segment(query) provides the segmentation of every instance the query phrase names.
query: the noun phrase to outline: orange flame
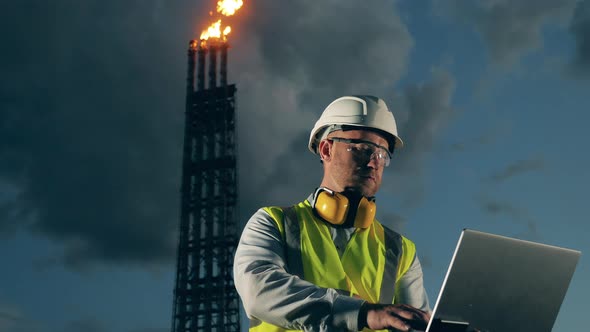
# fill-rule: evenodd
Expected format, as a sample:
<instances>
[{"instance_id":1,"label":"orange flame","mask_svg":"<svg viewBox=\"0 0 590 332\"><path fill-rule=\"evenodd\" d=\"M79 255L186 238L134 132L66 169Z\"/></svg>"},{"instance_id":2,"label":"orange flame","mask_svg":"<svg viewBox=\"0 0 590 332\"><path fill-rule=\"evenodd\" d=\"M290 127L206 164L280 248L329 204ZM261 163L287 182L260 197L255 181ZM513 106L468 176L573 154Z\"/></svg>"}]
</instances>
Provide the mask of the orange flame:
<instances>
[{"instance_id":1,"label":"orange flame","mask_svg":"<svg viewBox=\"0 0 590 332\"><path fill-rule=\"evenodd\" d=\"M208 40L209 38L213 38L226 40L226 36L231 32L231 26L224 26L223 33L221 30L221 19L219 19L213 23L206 29L202 31L200 38L202 40ZM232 16L241 8L243 4L243 0L219 0L217 3L217 12L224 16ZM211 11L210 13L211 17L212 15Z\"/></svg>"},{"instance_id":2,"label":"orange flame","mask_svg":"<svg viewBox=\"0 0 590 332\"><path fill-rule=\"evenodd\" d=\"M217 12L220 13L225 16L230 16L234 14L238 9L242 7L244 1L240 0L219 0L217 3Z\"/></svg>"},{"instance_id":3,"label":"orange flame","mask_svg":"<svg viewBox=\"0 0 590 332\"><path fill-rule=\"evenodd\" d=\"M221 26L221 20L218 20L218 21L212 24L205 30L201 33L200 39L203 40L207 40L210 38L221 38L222 33L220 28ZM225 28L224 33L226 29ZM226 35L225 33L224 36Z\"/></svg>"}]
</instances>

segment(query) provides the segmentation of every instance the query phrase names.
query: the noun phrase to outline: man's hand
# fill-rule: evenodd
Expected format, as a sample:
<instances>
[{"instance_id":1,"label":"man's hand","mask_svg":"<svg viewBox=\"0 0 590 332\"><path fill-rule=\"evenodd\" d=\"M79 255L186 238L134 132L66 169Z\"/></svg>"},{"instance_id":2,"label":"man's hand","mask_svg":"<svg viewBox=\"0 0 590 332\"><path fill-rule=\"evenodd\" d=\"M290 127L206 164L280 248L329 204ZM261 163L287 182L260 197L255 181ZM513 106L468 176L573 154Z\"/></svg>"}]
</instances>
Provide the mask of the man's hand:
<instances>
[{"instance_id":1,"label":"man's hand","mask_svg":"<svg viewBox=\"0 0 590 332\"><path fill-rule=\"evenodd\" d=\"M431 316L428 313L405 304L393 305L375 304L365 303L361 308L359 315L359 330L367 327L374 330L385 329L396 329L402 331L408 331L411 329L425 331Z\"/></svg>"}]
</instances>

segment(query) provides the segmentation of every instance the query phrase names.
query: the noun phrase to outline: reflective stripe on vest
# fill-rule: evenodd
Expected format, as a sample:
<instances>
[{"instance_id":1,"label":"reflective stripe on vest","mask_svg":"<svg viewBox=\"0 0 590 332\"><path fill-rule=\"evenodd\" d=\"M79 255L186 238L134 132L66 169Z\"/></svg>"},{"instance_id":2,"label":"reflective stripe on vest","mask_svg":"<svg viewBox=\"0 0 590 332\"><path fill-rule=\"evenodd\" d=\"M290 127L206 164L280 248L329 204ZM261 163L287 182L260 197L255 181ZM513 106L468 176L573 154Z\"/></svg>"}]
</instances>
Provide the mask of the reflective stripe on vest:
<instances>
[{"instance_id":1,"label":"reflective stripe on vest","mask_svg":"<svg viewBox=\"0 0 590 332\"><path fill-rule=\"evenodd\" d=\"M409 269L415 257L415 245L404 237L384 227L376 220L368 229L356 229L350 239L341 258L332 240L329 226L315 217L308 200L288 208L268 207L264 209L275 221L285 244L285 256L288 273L296 275L321 287L335 289L342 295L359 297L373 303L395 303L395 284ZM257 320L250 320L250 331L291 331Z\"/></svg>"}]
</instances>

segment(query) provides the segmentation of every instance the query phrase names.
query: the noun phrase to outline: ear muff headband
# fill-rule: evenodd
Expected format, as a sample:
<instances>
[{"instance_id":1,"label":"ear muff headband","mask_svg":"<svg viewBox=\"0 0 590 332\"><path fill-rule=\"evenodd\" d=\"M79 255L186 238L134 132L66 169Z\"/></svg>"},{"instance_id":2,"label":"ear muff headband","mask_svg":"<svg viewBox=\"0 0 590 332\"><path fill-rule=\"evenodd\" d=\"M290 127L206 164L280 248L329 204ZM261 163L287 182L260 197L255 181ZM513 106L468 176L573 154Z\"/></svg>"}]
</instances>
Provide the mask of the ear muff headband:
<instances>
[{"instance_id":1,"label":"ear muff headband","mask_svg":"<svg viewBox=\"0 0 590 332\"><path fill-rule=\"evenodd\" d=\"M335 192L326 188L318 188L315 193L312 207L319 217L332 224L337 225L342 225L348 221L351 217L354 217L353 226L357 228L368 228L373 221L376 213L376 205L374 201L370 200L363 196L360 199L357 206L350 206L351 200L344 194ZM349 211L355 215L349 216Z\"/></svg>"}]
</instances>

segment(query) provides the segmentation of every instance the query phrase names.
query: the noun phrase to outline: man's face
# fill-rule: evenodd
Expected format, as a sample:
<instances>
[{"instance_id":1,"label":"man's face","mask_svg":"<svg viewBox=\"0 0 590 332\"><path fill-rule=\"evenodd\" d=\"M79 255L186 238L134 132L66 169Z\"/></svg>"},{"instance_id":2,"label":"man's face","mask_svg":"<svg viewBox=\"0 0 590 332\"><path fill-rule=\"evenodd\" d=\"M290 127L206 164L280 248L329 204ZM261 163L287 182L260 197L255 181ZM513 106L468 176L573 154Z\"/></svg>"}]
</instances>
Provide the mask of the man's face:
<instances>
[{"instance_id":1,"label":"man's face","mask_svg":"<svg viewBox=\"0 0 590 332\"><path fill-rule=\"evenodd\" d=\"M372 131L360 130L348 130L346 131L336 131L330 134L326 140L320 142L319 151L324 164L324 178L321 185L338 192L349 190L354 191L368 197L375 195L381 184L384 165L378 161L376 157L371 157L371 151L386 152L388 148L388 143L386 139L380 135ZM365 141L374 144L363 144L357 145L345 142L337 139L348 139ZM358 146L371 148L364 152L357 149ZM384 147L385 151L377 147L379 146Z\"/></svg>"}]
</instances>

